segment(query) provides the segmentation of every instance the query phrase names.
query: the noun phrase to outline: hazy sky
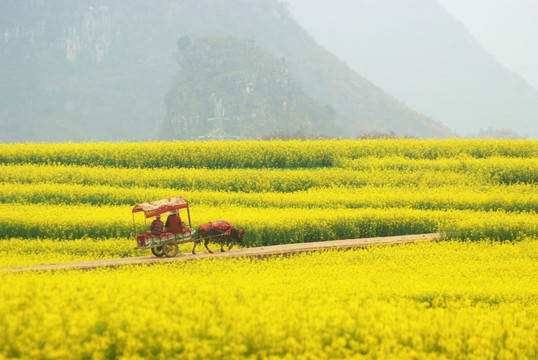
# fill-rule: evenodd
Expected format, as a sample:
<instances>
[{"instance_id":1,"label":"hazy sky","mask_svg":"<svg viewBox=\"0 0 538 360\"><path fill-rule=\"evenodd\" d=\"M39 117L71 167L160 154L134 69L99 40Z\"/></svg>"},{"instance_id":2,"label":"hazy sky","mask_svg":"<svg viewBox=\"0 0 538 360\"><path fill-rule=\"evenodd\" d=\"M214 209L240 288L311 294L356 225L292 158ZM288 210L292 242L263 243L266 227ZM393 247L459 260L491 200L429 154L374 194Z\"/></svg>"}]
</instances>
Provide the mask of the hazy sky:
<instances>
[{"instance_id":1,"label":"hazy sky","mask_svg":"<svg viewBox=\"0 0 538 360\"><path fill-rule=\"evenodd\" d=\"M484 46L490 53L496 56L498 60L512 70L523 76L533 86L538 90L538 0L438 0L444 7L462 22L467 28Z\"/></svg>"},{"instance_id":2,"label":"hazy sky","mask_svg":"<svg viewBox=\"0 0 538 360\"><path fill-rule=\"evenodd\" d=\"M465 25L468 30L482 43L484 47L502 63L511 70L519 74L538 90L538 0L430 0L437 1ZM319 9L327 9L327 3L336 4L335 8L342 8L347 2L352 4L353 0L284 0L288 5L293 17L301 23L323 46L327 46L324 42L326 38L323 33L338 28L338 24L327 23L337 14L329 14L322 12ZM314 22L311 15L308 22L302 20L300 14L306 12L317 14L319 18Z\"/></svg>"}]
</instances>

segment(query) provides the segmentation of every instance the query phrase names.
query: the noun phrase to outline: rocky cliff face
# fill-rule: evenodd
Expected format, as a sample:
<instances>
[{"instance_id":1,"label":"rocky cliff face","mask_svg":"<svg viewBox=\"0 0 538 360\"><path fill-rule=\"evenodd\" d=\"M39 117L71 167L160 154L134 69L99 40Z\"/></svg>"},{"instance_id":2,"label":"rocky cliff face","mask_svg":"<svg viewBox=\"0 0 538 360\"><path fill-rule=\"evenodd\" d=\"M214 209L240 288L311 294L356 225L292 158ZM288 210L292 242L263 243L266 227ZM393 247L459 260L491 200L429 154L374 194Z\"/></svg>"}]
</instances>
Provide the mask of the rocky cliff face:
<instances>
[{"instance_id":1,"label":"rocky cliff face","mask_svg":"<svg viewBox=\"0 0 538 360\"><path fill-rule=\"evenodd\" d=\"M157 34L152 33L150 24L156 20L143 15L144 10L135 2L131 3L136 9L121 1L55 1L1 2L0 7L0 30L3 36L0 40L0 75L3 80L0 84L0 124L5 130L0 137L0 141L72 141L150 139L159 136L165 111L163 99L170 79L177 65L173 62L174 41L167 42L159 40L151 43L151 38L163 38Z\"/></svg>"},{"instance_id":2,"label":"rocky cliff face","mask_svg":"<svg viewBox=\"0 0 538 360\"><path fill-rule=\"evenodd\" d=\"M407 108L362 78L320 47L289 17L285 8L276 0L201 0L197 1L103 0L31 0L25 1L7 0L0 2L0 126L3 130L0 135L0 141L79 141L102 140L147 140L160 136L165 115L164 99L178 70L177 55L177 41L183 36L230 35L242 39L250 39L277 58L284 58L297 82L320 108L331 108L342 125L341 136L354 136L358 133L372 131L392 131L400 135L425 136L442 136L448 134L446 129Z\"/></svg>"},{"instance_id":3,"label":"rocky cliff face","mask_svg":"<svg viewBox=\"0 0 538 360\"><path fill-rule=\"evenodd\" d=\"M338 123L333 113L315 103L294 80L286 62L282 59L277 59L259 48L251 41L228 37L205 37L197 39L182 38L182 42L189 43L180 48L179 63L181 70L166 97L167 114L163 136L167 138L185 139L208 138L247 138L301 136L313 138L335 136L338 132Z\"/></svg>"}]
</instances>

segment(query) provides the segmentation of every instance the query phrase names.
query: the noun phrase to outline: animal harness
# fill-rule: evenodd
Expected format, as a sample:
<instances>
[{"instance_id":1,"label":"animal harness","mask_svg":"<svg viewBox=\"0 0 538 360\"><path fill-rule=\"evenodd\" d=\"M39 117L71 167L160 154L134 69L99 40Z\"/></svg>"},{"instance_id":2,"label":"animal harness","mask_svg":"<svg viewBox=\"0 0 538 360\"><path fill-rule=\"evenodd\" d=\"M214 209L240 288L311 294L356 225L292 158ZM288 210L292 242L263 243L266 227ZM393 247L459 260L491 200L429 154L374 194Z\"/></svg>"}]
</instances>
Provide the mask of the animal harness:
<instances>
[{"instance_id":1,"label":"animal harness","mask_svg":"<svg viewBox=\"0 0 538 360\"><path fill-rule=\"evenodd\" d=\"M234 226L226 221L220 220L219 220L212 222L206 223L200 226L200 229L204 232L209 231L207 230L213 229L222 234L223 235L230 235L233 227Z\"/></svg>"}]
</instances>

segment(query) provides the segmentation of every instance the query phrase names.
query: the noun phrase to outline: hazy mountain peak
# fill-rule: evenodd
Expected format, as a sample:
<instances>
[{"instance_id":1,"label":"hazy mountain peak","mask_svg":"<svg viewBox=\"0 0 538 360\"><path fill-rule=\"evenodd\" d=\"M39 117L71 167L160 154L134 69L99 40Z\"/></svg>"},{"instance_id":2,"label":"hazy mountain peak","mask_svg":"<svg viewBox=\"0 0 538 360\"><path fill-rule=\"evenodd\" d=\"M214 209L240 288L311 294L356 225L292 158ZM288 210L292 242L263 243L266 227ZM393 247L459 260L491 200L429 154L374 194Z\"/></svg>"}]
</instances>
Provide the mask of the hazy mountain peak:
<instances>
[{"instance_id":1,"label":"hazy mountain peak","mask_svg":"<svg viewBox=\"0 0 538 360\"><path fill-rule=\"evenodd\" d=\"M476 40L460 21L456 19L434 0L389 0L379 1L363 0L326 2L318 1L311 7L301 0L290 0L292 14L325 47L347 63L354 70L412 108L443 123L462 135L469 135L492 128L508 128L520 134L536 138L538 134L538 92L516 74L507 69Z\"/></svg>"},{"instance_id":2,"label":"hazy mountain peak","mask_svg":"<svg viewBox=\"0 0 538 360\"><path fill-rule=\"evenodd\" d=\"M2 130L0 141L146 140L158 137L165 119L165 96L177 71L177 41L183 36L228 36L255 41L256 45L276 58L284 58L296 82L316 103L317 109L330 109L342 125L340 136L351 137L367 132L376 131L421 137L446 136L451 134L443 126L412 110L363 78L315 42L288 14L286 7L277 0L231 0L167 1L133 0L128 2L117 0L81 0L76 2L65 0L33 0L23 1L8 0L0 3L0 51L0 123Z\"/></svg>"}]
</instances>

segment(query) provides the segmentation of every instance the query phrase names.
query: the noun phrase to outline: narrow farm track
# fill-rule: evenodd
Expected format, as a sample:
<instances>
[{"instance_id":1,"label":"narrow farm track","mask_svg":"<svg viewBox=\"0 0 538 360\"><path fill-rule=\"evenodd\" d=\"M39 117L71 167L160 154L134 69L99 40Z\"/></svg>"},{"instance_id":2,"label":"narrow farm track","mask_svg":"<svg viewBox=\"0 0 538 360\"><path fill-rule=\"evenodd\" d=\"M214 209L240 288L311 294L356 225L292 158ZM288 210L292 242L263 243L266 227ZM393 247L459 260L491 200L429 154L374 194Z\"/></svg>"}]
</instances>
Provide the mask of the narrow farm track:
<instances>
[{"instance_id":1,"label":"narrow farm track","mask_svg":"<svg viewBox=\"0 0 538 360\"><path fill-rule=\"evenodd\" d=\"M55 264L49 264L15 267L0 269L1 272L43 271L56 270L84 270L107 267L112 268L128 265L156 264L169 262L199 260L204 259L229 258L254 257L259 258L282 255L288 255L316 251L320 251L334 249L341 249L364 248L372 246L390 245L394 245L426 241L431 241L440 239L442 235L438 233L431 233L427 234L422 234L369 238L338 240L319 242L299 243L258 247L238 249L234 249L224 252L216 251L212 254L205 252L201 252L200 245L198 247L199 253L194 255L190 253L183 253L171 258L158 258L153 255L149 256L101 260Z\"/></svg>"}]
</instances>

